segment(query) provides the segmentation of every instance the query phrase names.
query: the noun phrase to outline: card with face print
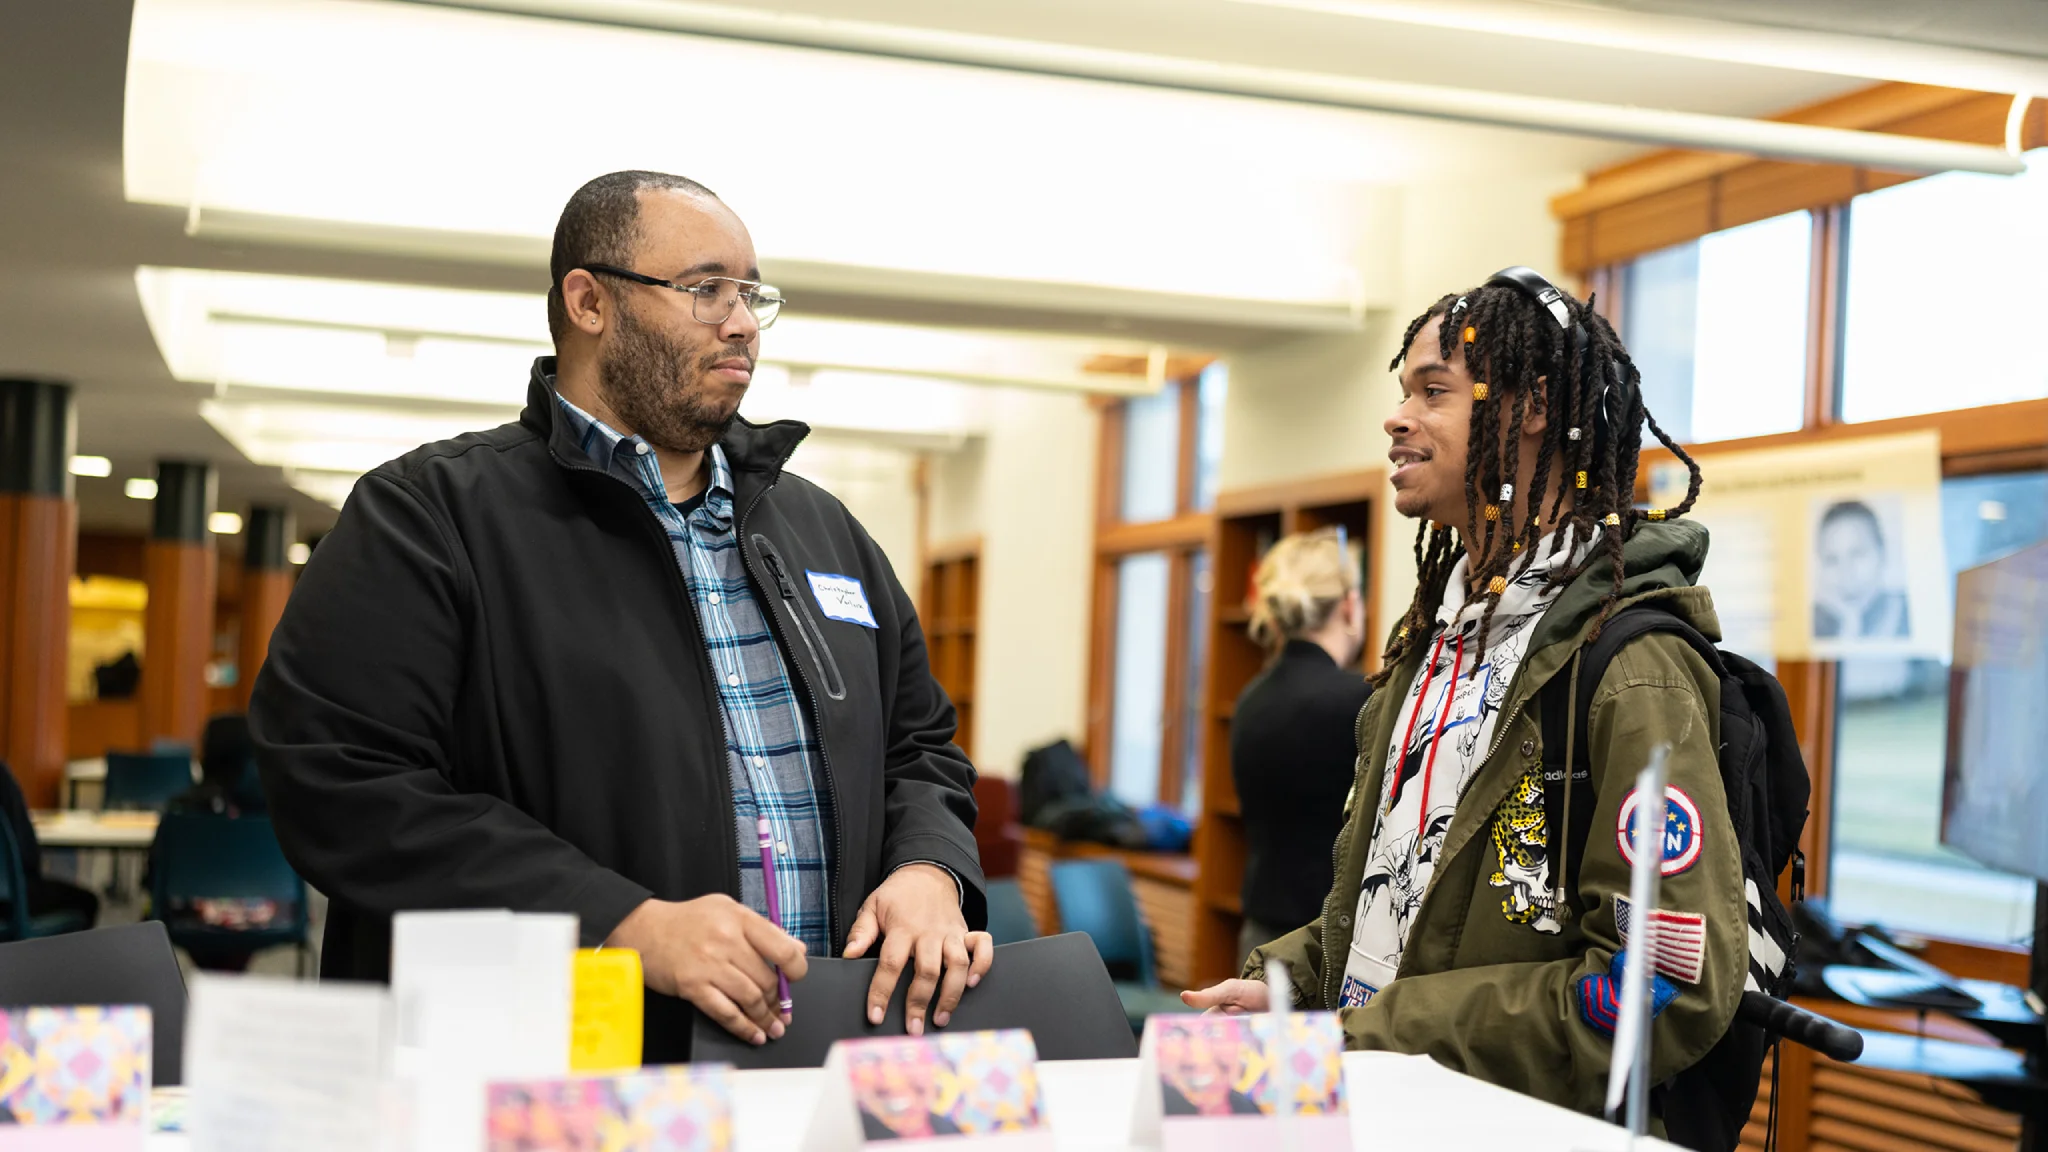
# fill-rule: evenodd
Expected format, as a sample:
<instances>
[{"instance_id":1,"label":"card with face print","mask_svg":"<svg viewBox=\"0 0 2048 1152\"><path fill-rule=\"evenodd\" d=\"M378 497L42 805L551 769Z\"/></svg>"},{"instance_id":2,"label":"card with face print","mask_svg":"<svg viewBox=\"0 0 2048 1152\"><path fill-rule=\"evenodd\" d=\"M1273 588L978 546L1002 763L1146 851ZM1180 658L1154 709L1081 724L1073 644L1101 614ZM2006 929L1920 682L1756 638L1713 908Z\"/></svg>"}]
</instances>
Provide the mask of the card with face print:
<instances>
[{"instance_id":1,"label":"card with face print","mask_svg":"<svg viewBox=\"0 0 2048 1152\"><path fill-rule=\"evenodd\" d=\"M1171 1015L1150 1017L1142 1044L1132 1143L1160 1147L1166 1152L1221 1152L1226 1149L1290 1145L1306 1152L1346 1152L1350 1147L1350 1121L1343 1077L1341 1028L1334 1013L1299 1013L1287 1016L1277 1033L1272 1015Z\"/></svg>"},{"instance_id":2,"label":"card with face print","mask_svg":"<svg viewBox=\"0 0 2048 1152\"><path fill-rule=\"evenodd\" d=\"M927 1148L953 1150L999 1148L1009 1152L1051 1152L1051 1130L1045 1122L1036 1070L1036 1048L1028 1031L1004 1030L911 1037L877 1037L834 1043L826 1064L826 1081L804 1147L812 1152L836 1152L860 1148L904 1152Z\"/></svg>"}]
</instances>

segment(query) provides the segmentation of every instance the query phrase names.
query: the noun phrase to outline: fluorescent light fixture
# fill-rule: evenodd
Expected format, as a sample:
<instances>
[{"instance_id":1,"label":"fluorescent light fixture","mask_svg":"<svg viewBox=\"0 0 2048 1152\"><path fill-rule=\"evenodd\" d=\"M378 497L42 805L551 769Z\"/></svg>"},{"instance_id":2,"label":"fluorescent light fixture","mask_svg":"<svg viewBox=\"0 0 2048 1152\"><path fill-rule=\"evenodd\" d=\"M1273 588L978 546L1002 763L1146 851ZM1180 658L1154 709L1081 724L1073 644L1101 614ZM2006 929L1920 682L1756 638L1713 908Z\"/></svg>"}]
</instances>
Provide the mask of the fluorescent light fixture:
<instances>
[{"instance_id":1,"label":"fluorescent light fixture","mask_svg":"<svg viewBox=\"0 0 2048 1152\"><path fill-rule=\"evenodd\" d=\"M514 410L524 402L532 360L551 353L543 296L275 275L144 266L136 271L137 291L153 335L173 376L187 383L464 405ZM1085 372L1082 366L1098 357L1145 357L1154 346L1130 340L941 328L787 314L761 338L762 365L795 370L844 370L882 375L1135 395L1154 389L1143 377ZM407 354L392 355L394 336Z\"/></svg>"},{"instance_id":2,"label":"fluorescent light fixture","mask_svg":"<svg viewBox=\"0 0 2048 1152\"><path fill-rule=\"evenodd\" d=\"M104 456L82 455L73 455L69 463L69 473L75 476L103 478L111 476L112 466L110 459Z\"/></svg>"},{"instance_id":3,"label":"fluorescent light fixture","mask_svg":"<svg viewBox=\"0 0 2048 1152\"><path fill-rule=\"evenodd\" d=\"M1986 522L2004 522L2008 516L2008 508L2004 502L1996 500L1985 500L1980 502L1978 512L1979 519Z\"/></svg>"},{"instance_id":4,"label":"fluorescent light fixture","mask_svg":"<svg viewBox=\"0 0 2048 1152\"><path fill-rule=\"evenodd\" d=\"M931 277L956 277L1280 305L1274 323L1318 309L1356 321L1360 255L1336 238L1356 234L1366 185L1515 169L1575 174L1613 150L1551 137L1287 103L765 45L620 27L462 12L437 5L137 0L131 24L124 115L124 189L130 201L175 206L202 235L216 214L291 223L302 243L333 243L337 224L409 233L422 253L476 260L496 246L544 283L546 245L565 200L585 178L626 165L684 172L711 185L748 223L768 275L785 263ZM539 85L505 87L504 75L602 74L620 106L671 107L675 76L689 76L694 91L748 91L748 131L758 148L713 150L630 117L592 118ZM1226 180L1190 179L1188 158L1213 155L1217 140L1257 141L1255 171ZM554 142L547 172L536 174L525 159L535 138ZM452 94L492 91L489 102L452 98Z\"/></svg>"},{"instance_id":5,"label":"fluorescent light fixture","mask_svg":"<svg viewBox=\"0 0 2048 1152\"><path fill-rule=\"evenodd\" d=\"M209 515L208 528L211 533L219 535L237 535L242 531L243 521L241 516L232 512L218 511Z\"/></svg>"},{"instance_id":6,"label":"fluorescent light fixture","mask_svg":"<svg viewBox=\"0 0 2048 1152\"><path fill-rule=\"evenodd\" d=\"M1499 0L1233 0L1237 3L1302 10L1439 29L1449 33L1476 33L1701 60L1998 92L2037 91L2048 86L2048 71L2039 58L1913 41L1906 34L1893 38L1804 29L1780 22L1767 25L1660 12L1619 10L1615 7Z\"/></svg>"},{"instance_id":7,"label":"fluorescent light fixture","mask_svg":"<svg viewBox=\"0 0 2048 1152\"><path fill-rule=\"evenodd\" d=\"M156 481L151 478L132 478L125 480L123 492L128 498L140 500L152 500L156 498L158 486Z\"/></svg>"},{"instance_id":8,"label":"fluorescent light fixture","mask_svg":"<svg viewBox=\"0 0 2048 1152\"><path fill-rule=\"evenodd\" d=\"M291 564L297 566L304 565L309 561L312 550L310 545L304 542L294 542L288 546L287 557Z\"/></svg>"},{"instance_id":9,"label":"fluorescent light fixture","mask_svg":"<svg viewBox=\"0 0 2048 1152\"><path fill-rule=\"evenodd\" d=\"M343 506L360 476L356 473L312 470L314 469L287 469L286 480L297 491L337 509Z\"/></svg>"}]
</instances>

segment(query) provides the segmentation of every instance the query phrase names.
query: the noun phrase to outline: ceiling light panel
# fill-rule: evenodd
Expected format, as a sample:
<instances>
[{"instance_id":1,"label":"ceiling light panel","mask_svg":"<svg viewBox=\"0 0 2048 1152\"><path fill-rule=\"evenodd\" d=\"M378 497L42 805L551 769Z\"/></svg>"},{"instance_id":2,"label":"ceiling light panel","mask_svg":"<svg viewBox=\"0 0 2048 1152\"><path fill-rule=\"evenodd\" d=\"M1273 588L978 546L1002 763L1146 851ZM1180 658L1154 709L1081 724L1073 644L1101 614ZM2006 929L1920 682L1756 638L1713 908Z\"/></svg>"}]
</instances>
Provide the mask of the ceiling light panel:
<instances>
[{"instance_id":1,"label":"ceiling light panel","mask_svg":"<svg viewBox=\"0 0 2048 1152\"><path fill-rule=\"evenodd\" d=\"M176 380L227 389L248 388L512 408L523 405L533 360L552 353L542 296L206 270L141 267L135 277L143 310L166 363ZM1032 334L929 328L795 314L781 320L761 338L762 369L839 370L890 376L1125 394L1150 391L1142 377L1083 371L1082 366L1100 356L1144 357L1152 348L1144 343ZM883 406L878 411L916 418L910 411Z\"/></svg>"},{"instance_id":2,"label":"ceiling light panel","mask_svg":"<svg viewBox=\"0 0 2048 1152\"><path fill-rule=\"evenodd\" d=\"M1360 184L1524 164L1535 170L1577 171L1580 159L1553 139L1324 108L405 4L308 0L137 0L130 43L124 154L128 198L193 210L530 239L548 237L566 197L588 176L625 167L667 168L706 181L747 220L765 268L786 260L1273 301L1350 304L1359 292L1354 256L1329 239L1349 233ZM543 84L504 84L505 76L604 75L609 113L597 116ZM732 141L702 127L701 98L713 93ZM548 141L549 164L531 164L533 141ZM1245 141L1243 154L1217 152L1217 141ZM1204 178L1205 164L1228 168L1227 178Z\"/></svg>"}]
</instances>

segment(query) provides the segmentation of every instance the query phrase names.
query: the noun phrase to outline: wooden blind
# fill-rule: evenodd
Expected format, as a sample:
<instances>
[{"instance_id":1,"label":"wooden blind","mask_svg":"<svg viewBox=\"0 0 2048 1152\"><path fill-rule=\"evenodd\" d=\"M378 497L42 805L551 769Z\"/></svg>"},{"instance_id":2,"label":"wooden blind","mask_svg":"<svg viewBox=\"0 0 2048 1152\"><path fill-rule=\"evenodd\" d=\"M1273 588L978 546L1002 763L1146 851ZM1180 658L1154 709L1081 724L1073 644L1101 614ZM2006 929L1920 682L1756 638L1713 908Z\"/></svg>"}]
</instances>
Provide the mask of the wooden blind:
<instances>
[{"instance_id":1,"label":"wooden blind","mask_svg":"<svg viewBox=\"0 0 2048 1152\"><path fill-rule=\"evenodd\" d=\"M1553 214L1562 222L1561 263L1566 272L1577 275L1714 232L1793 211L1844 202L1858 194L1915 179L1910 175L1842 165L1760 160L1735 155L1676 151L1655 153L1593 173L1583 188L1552 199ZM1886 83L1774 117L1780 121L2002 146L2012 98L2006 95L1901 83ZM2020 131L2023 149L2048 145L2048 100L2031 103Z\"/></svg>"}]
</instances>

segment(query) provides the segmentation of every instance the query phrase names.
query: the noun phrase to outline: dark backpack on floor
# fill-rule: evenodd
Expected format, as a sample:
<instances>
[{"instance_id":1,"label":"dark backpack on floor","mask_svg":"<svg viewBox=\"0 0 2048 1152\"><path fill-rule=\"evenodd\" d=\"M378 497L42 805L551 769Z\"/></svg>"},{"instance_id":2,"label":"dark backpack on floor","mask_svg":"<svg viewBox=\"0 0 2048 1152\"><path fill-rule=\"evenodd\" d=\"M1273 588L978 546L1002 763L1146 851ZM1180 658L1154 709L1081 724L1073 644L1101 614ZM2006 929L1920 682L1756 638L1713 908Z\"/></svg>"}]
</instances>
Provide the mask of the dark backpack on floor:
<instances>
[{"instance_id":1,"label":"dark backpack on floor","mask_svg":"<svg viewBox=\"0 0 2048 1152\"><path fill-rule=\"evenodd\" d=\"M1587 733L1590 701L1609 664L1625 645L1648 632L1668 632L1683 638L1719 677L1721 686L1719 765L1731 823L1740 848L1750 940L1749 972L1745 987L1782 999L1791 987L1791 960L1799 939L1777 890L1778 877L1790 866L1794 901L1802 896L1805 863L1798 846L1807 818L1811 787L1783 688L1772 674L1742 656L1718 649L1684 619L1652 600L1616 612L1580 657L1577 692L1568 692L1569 676L1561 673L1539 691L1545 751L1543 769L1546 828L1567 828L1565 843L1574 846L1563 891L1574 895L1593 808ZM1755 1101L1768 1041L1763 1029L1739 1021L1694 1065L1652 1091L1672 1142L1702 1152L1733 1152ZM1572 765L1572 812L1563 813L1567 724L1576 738Z\"/></svg>"}]
</instances>

